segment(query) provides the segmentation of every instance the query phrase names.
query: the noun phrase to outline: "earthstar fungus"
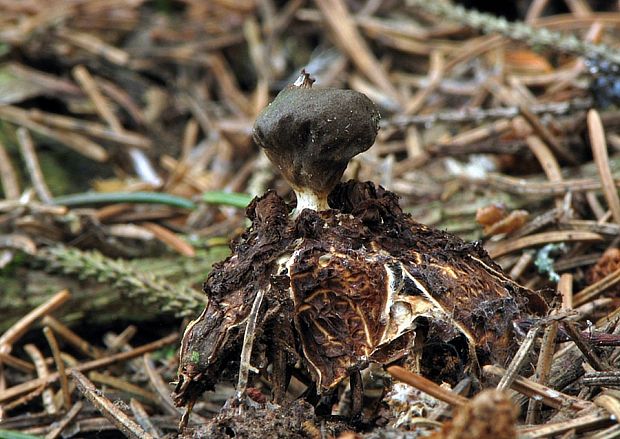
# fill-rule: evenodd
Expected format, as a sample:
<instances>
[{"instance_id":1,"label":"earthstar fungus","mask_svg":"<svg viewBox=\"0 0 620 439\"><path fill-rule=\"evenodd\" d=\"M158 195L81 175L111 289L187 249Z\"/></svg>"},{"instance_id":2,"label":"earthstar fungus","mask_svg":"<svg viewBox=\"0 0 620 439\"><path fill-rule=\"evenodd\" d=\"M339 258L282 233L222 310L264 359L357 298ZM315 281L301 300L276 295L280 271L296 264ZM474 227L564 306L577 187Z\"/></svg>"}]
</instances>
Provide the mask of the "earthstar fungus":
<instances>
[{"instance_id":1,"label":"earthstar fungus","mask_svg":"<svg viewBox=\"0 0 620 439\"><path fill-rule=\"evenodd\" d=\"M330 209L327 203L327 196L340 180L351 158L369 148L373 144L379 127L380 114L373 102L361 93L351 90L312 88L314 80L303 70L301 75L295 83L282 91L257 117L253 131L253 138L290 184L297 196L297 206L294 217L306 207L318 211Z\"/></svg>"},{"instance_id":2,"label":"earthstar fungus","mask_svg":"<svg viewBox=\"0 0 620 439\"><path fill-rule=\"evenodd\" d=\"M213 388L218 381L237 378L238 398L244 395L252 370L267 379L275 403L282 403L292 373L309 385L308 395L327 395L349 376L355 395L361 396L359 372L371 362L383 364L410 359L430 380L456 382L466 374L478 374L481 364L504 364L516 350L515 322L546 311L545 301L536 293L512 281L477 243L467 243L452 235L420 224L402 211L394 194L369 182L338 183L350 158L372 146L380 113L366 96L352 91L311 88L310 76L303 74L295 85L284 90L257 118L253 136L298 194L297 207L292 216L290 207L273 190L253 200L246 212L252 224L231 246L232 255L214 266L204 286L208 301L202 314L188 325L181 344L178 380L173 396L176 404L190 408L203 391ZM351 406L361 407L360 399Z\"/></svg>"}]
</instances>

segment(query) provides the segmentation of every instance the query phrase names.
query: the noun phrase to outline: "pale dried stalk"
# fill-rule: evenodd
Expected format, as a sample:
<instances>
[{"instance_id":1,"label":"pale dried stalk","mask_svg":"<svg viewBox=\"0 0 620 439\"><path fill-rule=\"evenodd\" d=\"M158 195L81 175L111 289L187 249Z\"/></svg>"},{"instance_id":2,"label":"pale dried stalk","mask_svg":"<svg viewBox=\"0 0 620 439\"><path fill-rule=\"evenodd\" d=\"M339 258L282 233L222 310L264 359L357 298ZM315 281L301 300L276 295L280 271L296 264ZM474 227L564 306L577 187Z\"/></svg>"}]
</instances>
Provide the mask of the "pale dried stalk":
<instances>
[{"instance_id":1,"label":"pale dried stalk","mask_svg":"<svg viewBox=\"0 0 620 439\"><path fill-rule=\"evenodd\" d=\"M580 431L583 430L589 430L609 424L612 420L608 414L602 414L596 413L561 422L546 424L542 426L518 430L524 437L531 438L531 439L548 437L560 434L572 430Z\"/></svg>"},{"instance_id":2,"label":"pale dried stalk","mask_svg":"<svg viewBox=\"0 0 620 439\"><path fill-rule=\"evenodd\" d=\"M30 373L35 371L35 367L30 363L12 355L4 353L0 353L0 363L14 368L23 372Z\"/></svg>"},{"instance_id":3,"label":"pale dried stalk","mask_svg":"<svg viewBox=\"0 0 620 439\"><path fill-rule=\"evenodd\" d=\"M484 180L485 184L500 189L509 193L528 195L539 195L541 196L564 195L567 191L578 192L601 189L601 182L597 180L588 178L566 180L559 182L548 182L530 181L526 179L512 177L495 173L489 173ZM615 182L616 187L620 187L620 179L616 179Z\"/></svg>"},{"instance_id":4,"label":"pale dried stalk","mask_svg":"<svg viewBox=\"0 0 620 439\"><path fill-rule=\"evenodd\" d=\"M36 156L34 144L28 131L25 128L21 127L17 129L17 137L21 153L24 159L29 176L35 190L40 200L47 204L51 203L52 197L51 193L48 188L42 173L37 156Z\"/></svg>"},{"instance_id":5,"label":"pale dried stalk","mask_svg":"<svg viewBox=\"0 0 620 439\"><path fill-rule=\"evenodd\" d=\"M0 119L6 120L10 122L27 128L44 136L54 139L81 154L91 159L99 162L103 162L107 160L109 156L105 149L82 135L72 132L55 130L37 122L24 115L23 111L14 111L18 107L6 106L0 106Z\"/></svg>"},{"instance_id":6,"label":"pale dried stalk","mask_svg":"<svg viewBox=\"0 0 620 439\"><path fill-rule=\"evenodd\" d=\"M32 344L28 344L24 346L25 352L30 356L35 366L38 378L45 378L50 374L45 359L42 354L36 346ZM53 389L47 388L42 393L42 402L46 413L51 414L56 414L59 408L55 405Z\"/></svg>"},{"instance_id":7,"label":"pale dried stalk","mask_svg":"<svg viewBox=\"0 0 620 439\"><path fill-rule=\"evenodd\" d=\"M238 399L239 398L244 395L248 383L250 370L256 370L250 363L256 328L256 324L265 293L265 289L261 288L257 293L252 305L250 313L248 317L245 329L240 360L240 366L237 386L236 390Z\"/></svg>"},{"instance_id":8,"label":"pale dried stalk","mask_svg":"<svg viewBox=\"0 0 620 439\"><path fill-rule=\"evenodd\" d=\"M18 199L20 196L20 189L18 179L8 154L3 143L0 140L0 181L6 199Z\"/></svg>"},{"instance_id":9,"label":"pale dried stalk","mask_svg":"<svg viewBox=\"0 0 620 439\"><path fill-rule=\"evenodd\" d=\"M594 158L602 184L603 192L613 216L615 223L620 224L620 199L610 167L604 130L599 114L594 108L588 112L587 119L590 139Z\"/></svg>"},{"instance_id":10,"label":"pale dried stalk","mask_svg":"<svg viewBox=\"0 0 620 439\"><path fill-rule=\"evenodd\" d=\"M114 64L124 66L128 63L130 56L127 52L114 46L109 45L92 34L87 34L63 28L56 32L58 36L74 45L91 53L100 56Z\"/></svg>"},{"instance_id":11,"label":"pale dried stalk","mask_svg":"<svg viewBox=\"0 0 620 439\"><path fill-rule=\"evenodd\" d=\"M559 165L554 155L544 142L537 135L530 135L526 137L526 142L540 164L550 182L561 182L563 179ZM556 199L556 207L560 209L562 206L562 199L558 196Z\"/></svg>"}]
</instances>

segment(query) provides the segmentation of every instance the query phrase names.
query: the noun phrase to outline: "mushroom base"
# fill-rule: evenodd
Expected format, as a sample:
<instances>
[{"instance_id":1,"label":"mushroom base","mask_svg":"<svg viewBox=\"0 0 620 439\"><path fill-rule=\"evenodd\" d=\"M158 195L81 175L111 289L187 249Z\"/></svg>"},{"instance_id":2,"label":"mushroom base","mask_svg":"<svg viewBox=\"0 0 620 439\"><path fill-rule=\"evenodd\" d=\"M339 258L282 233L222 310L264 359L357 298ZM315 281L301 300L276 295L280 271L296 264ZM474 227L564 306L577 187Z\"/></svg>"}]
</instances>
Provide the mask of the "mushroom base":
<instances>
[{"instance_id":1,"label":"mushroom base","mask_svg":"<svg viewBox=\"0 0 620 439\"><path fill-rule=\"evenodd\" d=\"M191 404L199 392L210 387L224 376L234 377L239 367L245 372L253 370L267 379L274 401L282 402L292 372L319 394L327 394L351 374L372 362L385 364L405 358L412 353L422 354L421 370L437 381L458 381L464 374L477 374L480 366L488 363L505 364L519 345L513 324L532 315L546 313L546 304L538 294L512 281L478 244L465 242L454 236L417 223L400 209L395 195L371 183L348 182L337 186L330 196L331 211L301 210L295 219L289 216L290 208L274 191L254 200L247 211L252 225L235 245L231 256L215 266L205 285L208 303L202 315L187 327L180 352L180 384L173 396L178 405ZM250 361L239 366L241 351ZM252 330L251 338L243 335ZM250 381L258 375L250 373Z\"/></svg>"}]
</instances>

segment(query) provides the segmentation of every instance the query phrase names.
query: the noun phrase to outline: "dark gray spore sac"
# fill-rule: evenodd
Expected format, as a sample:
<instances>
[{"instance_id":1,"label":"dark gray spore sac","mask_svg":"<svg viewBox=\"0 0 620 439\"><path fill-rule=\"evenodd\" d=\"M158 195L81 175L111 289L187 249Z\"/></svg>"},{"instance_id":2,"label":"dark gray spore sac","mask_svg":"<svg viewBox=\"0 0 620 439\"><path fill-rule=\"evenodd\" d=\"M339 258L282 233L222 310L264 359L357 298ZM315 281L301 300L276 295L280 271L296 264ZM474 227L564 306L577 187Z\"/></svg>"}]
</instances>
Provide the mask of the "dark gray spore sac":
<instances>
[{"instance_id":1,"label":"dark gray spore sac","mask_svg":"<svg viewBox=\"0 0 620 439\"><path fill-rule=\"evenodd\" d=\"M257 144L265 149L266 154L295 189L308 188L319 194L326 195L339 181L350 159L356 155L368 149L374 142L378 129L380 114L374 103L363 94L352 90L326 89L291 86L282 91L269 106L262 111L255 122L253 135Z\"/></svg>"}]
</instances>

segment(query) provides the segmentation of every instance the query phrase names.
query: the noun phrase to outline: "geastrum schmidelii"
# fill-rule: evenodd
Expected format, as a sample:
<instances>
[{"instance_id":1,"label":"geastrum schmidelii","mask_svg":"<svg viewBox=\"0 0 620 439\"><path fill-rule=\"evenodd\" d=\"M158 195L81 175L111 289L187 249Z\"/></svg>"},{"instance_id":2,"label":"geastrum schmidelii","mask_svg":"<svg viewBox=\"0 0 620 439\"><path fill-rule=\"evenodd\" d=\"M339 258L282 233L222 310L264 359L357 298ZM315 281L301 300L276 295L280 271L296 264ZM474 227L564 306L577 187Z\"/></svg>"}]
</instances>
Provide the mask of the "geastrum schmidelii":
<instances>
[{"instance_id":1,"label":"geastrum schmidelii","mask_svg":"<svg viewBox=\"0 0 620 439\"><path fill-rule=\"evenodd\" d=\"M173 396L177 405L190 407L201 394L220 380L237 378L239 396L246 390L251 371L262 376L269 382L274 402L282 402L291 374L306 380L314 394L327 394L346 378L359 385L359 371L374 362L384 365L405 358L415 350L423 369L431 379L447 379L446 374L477 373L481 364L505 363L517 346L514 323L526 315L544 312L546 305L539 295L511 280L477 243L467 243L452 235L418 223L402 211L394 194L368 182L339 183L349 159L373 145L380 117L376 106L365 96L357 91L313 88L309 75L303 73L295 84L283 90L257 118L254 128L254 139L293 187L298 201L294 210L272 190L253 200L246 212L252 224L232 246L232 255L214 267L204 286L209 301L201 315L189 324L182 340L178 381ZM459 367L441 367L449 353Z\"/></svg>"}]
</instances>

